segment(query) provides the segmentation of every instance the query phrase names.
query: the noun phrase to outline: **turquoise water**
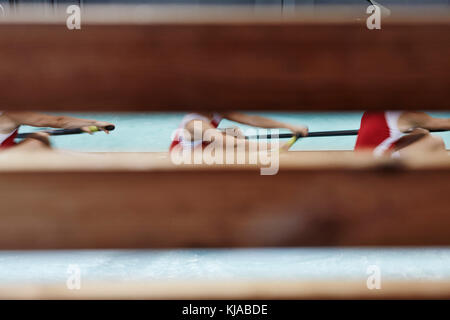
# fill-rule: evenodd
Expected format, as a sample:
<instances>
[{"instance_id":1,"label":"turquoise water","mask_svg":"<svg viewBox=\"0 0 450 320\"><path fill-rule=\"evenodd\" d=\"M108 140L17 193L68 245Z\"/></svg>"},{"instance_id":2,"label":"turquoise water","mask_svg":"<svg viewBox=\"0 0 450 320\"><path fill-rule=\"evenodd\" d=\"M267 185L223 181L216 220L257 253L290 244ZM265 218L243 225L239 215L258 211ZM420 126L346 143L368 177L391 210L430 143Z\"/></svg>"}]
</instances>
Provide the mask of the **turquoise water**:
<instances>
[{"instance_id":1,"label":"turquoise water","mask_svg":"<svg viewBox=\"0 0 450 320\"><path fill-rule=\"evenodd\" d=\"M382 279L428 281L450 280L450 248L395 248L391 249L341 248L291 248L293 249L185 250L105 250L41 251L0 251L0 283L66 283L68 265L76 265L81 271L82 280L144 281L149 280L274 280L313 280L326 279L367 280L367 267L373 265L379 266Z\"/></svg>"},{"instance_id":2,"label":"turquoise water","mask_svg":"<svg viewBox=\"0 0 450 320\"><path fill-rule=\"evenodd\" d=\"M86 114L72 112L72 116L108 121L116 124L116 130L109 135L98 133L92 136L84 135L51 137L55 147L68 150L98 152L136 152L167 151L172 133L178 126L184 114L180 113L92 113ZM256 113L264 116L268 116L278 120L296 124L307 124L312 131L358 129L362 112L320 113L304 113ZM351 150L355 142L355 137L323 137L303 139L295 144L292 150ZM244 129L248 127L224 120L219 127L227 127L233 125L237 125ZM445 133L439 133L445 140L450 149L450 132ZM435 112L431 115L441 117L450 117L450 112ZM33 132L34 128L22 127L21 132Z\"/></svg>"}]
</instances>

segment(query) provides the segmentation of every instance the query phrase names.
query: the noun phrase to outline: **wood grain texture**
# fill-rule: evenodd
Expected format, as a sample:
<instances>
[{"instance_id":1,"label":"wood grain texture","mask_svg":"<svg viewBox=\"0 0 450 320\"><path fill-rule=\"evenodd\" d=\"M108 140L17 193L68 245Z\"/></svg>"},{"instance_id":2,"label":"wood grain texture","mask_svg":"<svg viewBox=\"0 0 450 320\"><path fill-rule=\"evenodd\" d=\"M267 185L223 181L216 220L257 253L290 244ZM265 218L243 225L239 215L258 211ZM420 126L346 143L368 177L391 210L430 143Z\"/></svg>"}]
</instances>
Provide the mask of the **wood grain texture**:
<instances>
[{"instance_id":1,"label":"wood grain texture","mask_svg":"<svg viewBox=\"0 0 450 320\"><path fill-rule=\"evenodd\" d=\"M100 24L84 25L81 31L68 31L64 24L33 24L19 23L2 25L0 35L0 93L3 109L18 110L100 111L219 110L316 110L405 109L449 109L450 93L450 23L445 21L414 23L384 23L382 31L369 31L363 23L303 23L299 22L243 23L210 23Z\"/></svg>"},{"instance_id":2,"label":"wood grain texture","mask_svg":"<svg viewBox=\"0 0 450 320\"><path fill-rule=\"evenodd\" d=\"M82 172L0 172L0 200L2 204L0 211L0 249L149 248L188 247L319 246L378 245L450 245L450 235L448 231L450 200L447 193L450 188L450 169L415 170L285 169L275 176L260 176L257 170L213 170Z\"/></svg>"}]
</instances>

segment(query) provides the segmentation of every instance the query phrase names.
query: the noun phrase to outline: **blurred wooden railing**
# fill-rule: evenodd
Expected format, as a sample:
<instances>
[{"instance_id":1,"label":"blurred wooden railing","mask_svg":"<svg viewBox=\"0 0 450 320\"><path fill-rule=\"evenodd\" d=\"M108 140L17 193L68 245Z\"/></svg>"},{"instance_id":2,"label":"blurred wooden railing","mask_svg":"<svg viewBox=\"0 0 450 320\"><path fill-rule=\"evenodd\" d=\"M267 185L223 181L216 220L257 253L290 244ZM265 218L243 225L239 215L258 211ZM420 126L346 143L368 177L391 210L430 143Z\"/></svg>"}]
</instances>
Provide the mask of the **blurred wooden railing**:
<instances>
[{"instance_id":1,"label":"blurred wooden railing","mask_svg":"<svg viewBox=\"0 0 450 320\"><path fill-rule=\"evenodd\" d=\"M134 14L134 19L126 19L123 14L110 17L90 15L80 30L68 31L64 20L5 20L0 26L0 96L3 109L26 110L104 111L207 110L313 110L410 109L448 109L450 98L450 18L444 15L409 18L394 15L383 20L381 30L368 30L365 25L365 12L360 20L330 14L316 18L305 14L298 16L280 17L271 15L248 18L228 9L215 20L204 16L195 18L176 12L150 16Z\"/></svg>"},{"instance_id":2,"label":"blurred wooden railing","mask_svg":"<svg viewBox=\"0 0 450 320\"><path fill-rule=\"evenodd\" d=\"M272 300L281 299L450 299L450 284L448 280L432 281L412 281L383 279L382 290L369 290L366 283L367 279L355 280L340 279L332 280L320 280L316 279L300 280L243 280L215 280L203 281L199 280L185 281L172 279L168 281L139 281L117 282L83 281L82 290L68 290L65 283L39 283L11 285L0 285L0 298L5 299L123 299L224 299Z\"/></svg>"},{"instance_id":3,"label":"blurred wooden railing","mask_svg":"<svg viewBox=\"0 0 450 320\"><path fill-rule=\"evenodd\" d=\"M63 156L59 155L33 156L18 159L0 157L0 190L1 200L0 249L143 248L200 247L316 246L403 245L449 245L450 205L450 165L448 157L426 161L415 159L408 162L389 159L374 160L361 155L293 152L280 159L280 171L275 176L261 176L257 166L235 166L221 167L199 166L175 166L157 154L143 156L139 161L139 155L104 156L98 155ZM12 168L4 165L17 162Z\"/></svg>"}]
</instances>

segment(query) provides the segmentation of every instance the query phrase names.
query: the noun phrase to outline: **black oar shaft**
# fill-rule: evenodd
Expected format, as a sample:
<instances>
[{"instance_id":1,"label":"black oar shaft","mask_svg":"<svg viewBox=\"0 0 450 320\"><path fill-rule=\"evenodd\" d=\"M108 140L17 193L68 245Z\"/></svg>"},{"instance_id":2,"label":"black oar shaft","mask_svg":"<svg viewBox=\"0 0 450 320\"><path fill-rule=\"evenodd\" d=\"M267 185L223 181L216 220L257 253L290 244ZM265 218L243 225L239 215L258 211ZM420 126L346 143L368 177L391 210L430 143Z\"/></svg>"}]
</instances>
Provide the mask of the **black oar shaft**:
<instances>
[{"instance_id":1,"label":"black oar shaft","mask_svg":"<svg viewBox=\"0 0 450 320\"><path fill-rule=\"evenodd\" d=\"M307 136L306 136L302 138L311 137L319 137L340 136L345 136L356 135L358 134L358 130L341 130L339 131L325 131L309 132ZM266 134L268 135L261 135L249 136L246 138L251 139L264 139L281 138L279 139L288 138L292 138L294 134L290 133L282 133L278 135Z\"/></svg>"},{"instance_id":2,"label":"black oar shaft","mask_svg":"<svg viewBox=\"0 0 450 320\"><path fill-rule=\"evenodd\" d=\"M360 130L354 129L356 130L347 130L327 131L323 131L309 132L307 136L301 138L316 137L321 137L344 136L348 136L357 135L359 131ZM290 138L294 137L292 133L282 133L278 135L266 134L268 135L262 135L248 136L247 139L268 139L279 138L281 139ZM449 131L447 130L438 129L434 130L428 130L431 132L440 132Z\"/></svg>"},{"instance_id":3,"label":"black oar shaft","mask_svg":"<svg viewBox=\"0 0 450 320\"><path fill-rule=\"evenodd\" d=\"M86 132L79 128L75 128L73 129L62 129L43 131L43 132L47 133L52 136L71 135L76 134L80 134ZM33 133L22 133L17 135L18 140L19 139L24 139ZM110 126L106 126L105 129L109 131L113 131L115 128L115 126L111 125Z\"/></svg>"}]
</instances>

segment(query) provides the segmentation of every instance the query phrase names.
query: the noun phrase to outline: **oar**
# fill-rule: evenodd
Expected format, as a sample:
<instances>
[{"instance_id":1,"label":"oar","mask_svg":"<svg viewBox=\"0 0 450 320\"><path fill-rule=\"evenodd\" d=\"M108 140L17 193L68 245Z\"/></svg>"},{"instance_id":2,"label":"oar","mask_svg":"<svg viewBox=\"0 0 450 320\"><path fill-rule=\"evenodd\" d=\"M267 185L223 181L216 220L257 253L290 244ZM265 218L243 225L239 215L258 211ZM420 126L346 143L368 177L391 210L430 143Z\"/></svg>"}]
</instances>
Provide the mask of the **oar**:
<instances>
[{"instance_id":1,"label":"oar","mask_svg":"<svg viewBox=\"0 0 450 320\"><path fill-rule=\"evenodd\" d=\"M302 137L302 138L313 137L319 137L340 136L345 136L356 135L358 134L358 130L341 130L339 131L325 131L309 132L307 136ZM264 135L260 135L248 136L245 138L250 139L267 139L278 138L282 139L287 138L293 138L295 135L292 133L282 133L278 135L279 136L270 134ZM297 138L300 137L299 135Z\"/></svg>"},{"instance_id":2,"label":"oar","mask_svg":"<svg viewBox=\"0 0 450 320\"><path fill-rule=\"evenodd\" d=\"M347 130L327 131L323 131L309 132L307 136L297 136L297 138L321 137L344 136L348 136L357 135L359 130L355 129L356 130ZM292 138L296 135L292 133L281 133L283 134L275 135L268 134L266 135L260 135L248 136L245 138L250 139L265 139L280 138L278 139ZM449 130L438 129L434 129L436 130L428 130L431 132L442 132L447 131Z\"/></svg>"},{"instance_id":3,"label":"oar","mask_svg":"<svg viewBox=\"0 0 450 320\"><path fill-rule=\"evenodd\" d=\"M85 133L81 128L77 128L73 129L59 129L55 130L41 131L53 136L69 135ZM22 133L17 135L17 138L22 139L26 138L33 133ZM91 132L97 132L102 130L96 126L90 126L89 128ZM113 131L116 127L113 125L108 125L103 128L109 131Z\"/></svg>"},{"instance_id":4,"label":"oar","mask_svg":"<svg viewBox=\"0 0 450 320\"><path fill-rule=\"evenodd\" d=\"M285 151L288 151L295 143L301 136L300 134L295 134L297 135L292 135L291 139L283 146L280 148L281 152L284 148Z\"/></svg>"}]
</instances>

